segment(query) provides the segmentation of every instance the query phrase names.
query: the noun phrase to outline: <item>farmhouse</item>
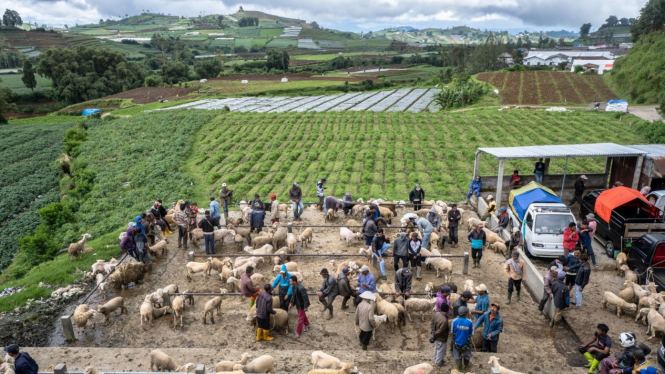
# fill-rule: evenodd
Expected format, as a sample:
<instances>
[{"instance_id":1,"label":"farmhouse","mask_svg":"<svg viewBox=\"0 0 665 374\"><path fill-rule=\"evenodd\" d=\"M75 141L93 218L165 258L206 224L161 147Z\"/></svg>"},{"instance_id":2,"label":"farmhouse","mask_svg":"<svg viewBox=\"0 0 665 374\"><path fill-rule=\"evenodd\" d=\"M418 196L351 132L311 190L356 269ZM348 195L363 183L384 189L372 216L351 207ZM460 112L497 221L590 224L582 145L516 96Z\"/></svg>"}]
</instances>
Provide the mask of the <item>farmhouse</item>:
<instances>
[{"instance_id":1,"label":"farmhouse","mask_svg":"<svg viewBox=\"0 0 665 374\"><path fill-rule=\"evenodd\" d=\"M530 51L527 56L523 59L524 65L531 66L537 66L542 65L555 66L563 62L569 62L573 59L579 57L587 57L585 58L593 57L599 59L605 59L612 60L616 57L610 52L599 52L577 51Z\"/></svg>"},{"instance_id":2,"label":"farmhouse","mask_svg":"<svg viewBox=\"0 0 665 374\"><path fill-rule=\"evenodd\" d=\"M613 69L613 60L600 59L598 60L578 59L577 59L573 59L571 67L571 72L573 72L576 66L580 65L584 67L586 71L594 71L602 75L604 71Z\"/></svg>"}]
</instances>

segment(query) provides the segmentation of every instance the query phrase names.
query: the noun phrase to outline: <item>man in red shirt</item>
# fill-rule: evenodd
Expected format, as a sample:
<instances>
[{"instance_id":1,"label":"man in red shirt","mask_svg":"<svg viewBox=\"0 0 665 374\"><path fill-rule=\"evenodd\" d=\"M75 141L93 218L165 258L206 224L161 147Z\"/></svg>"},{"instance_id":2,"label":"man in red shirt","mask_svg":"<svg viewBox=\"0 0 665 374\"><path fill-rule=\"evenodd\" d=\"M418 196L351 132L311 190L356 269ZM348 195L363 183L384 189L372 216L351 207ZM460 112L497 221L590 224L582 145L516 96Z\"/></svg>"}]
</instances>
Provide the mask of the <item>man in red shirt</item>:
<instances>
[{"instance_id":1,"label":"man in red shirt","mask_svg":"<svg viewBox=\"0 0 665 374\"><path fill-rule=\"evenodd\" d=\"M512 188L521 186L523 183L520 175L518 170L514 170L514 172L511 176L511 180L510 187Z\"/></svg>"},{"instance_id":2,"label":"man in red shirt","mask_svg":"<svg viewBox=\"0 0 665 374\"><path fill-rule=\"evenodd\" d=\"M564 256L568 256L569 253L574 251L578 241L579 241L579 236L576 229L574 222L570 222L568 226L563 233L564 239L563 237Z\"/></svg>"}]
</instances>

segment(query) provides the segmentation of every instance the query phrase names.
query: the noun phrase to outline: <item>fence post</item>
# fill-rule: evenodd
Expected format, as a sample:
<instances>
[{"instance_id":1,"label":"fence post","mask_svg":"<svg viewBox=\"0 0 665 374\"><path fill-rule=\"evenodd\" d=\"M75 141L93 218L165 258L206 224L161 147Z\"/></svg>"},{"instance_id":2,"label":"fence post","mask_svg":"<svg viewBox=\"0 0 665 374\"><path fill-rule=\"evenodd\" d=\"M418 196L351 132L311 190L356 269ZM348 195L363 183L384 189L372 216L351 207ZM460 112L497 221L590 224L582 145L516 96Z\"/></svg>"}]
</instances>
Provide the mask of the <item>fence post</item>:
<instances>
[{"instance_id":1,"label":"fence post","mask_svg":"<svg viewBox=\"0 0 665 374\"><path fill-rule=\"evenodd\" d=\"M468 252L464 252L464 256L462 273L463 275L467 275L468 274L469 260L469 254Z\"/></svg>"},{"instance_id":2,"label":"fence post","mask_svg":"<svg viewBox=\"0 0 665 374\"><path fill-rule=\"evenodd\" d=\"M287 225L287 229L288 233L292 233L292 224L290 221Z\"/></svg>"},{"instance_id":3,"label":"fence post","mask_svg":"<svg viewBox=\"0 0 665 374\"><path fill-rule=\"evenodd\" d=\"M62 363L58 363L54 368L54 374L66 374L67 372L66 364Z\"/></svg>"},{"instance_id":4,"label":"fence post","mask_svg":"<svg viewBox=\"0 0 665 374\"><path fill-rule=\"evenodd\" d=\"M197 374L205 374L205 365L203 364L197 364L194 373Z\"/></svg>"},{"instance_id":5,"label":"fence post","mask_svg":"<svg viewBox=\"0 0 665 374\"><path fill-rule=\"evenodd\" d=\"M76 340L74 333L73 325L70 316L66 315L61 317L61 321L66 342L67 341L71 341Z\"/></svg>"},{"instance_id":6,"label":"fence post","mask_svg":"<svg viewBox=\"0 0 665 374\"><path fill-rule=\"evenodd\" d=\"M171 301L170 299L170 295L168 291L164 291L163 294L163 306L166 307L172 307Z\"/></svg>"},{"instance_id":7,"label":"fence post","mask_svg":"<svg viewBox=\"0 0 665 374\"><path fill-rule=\"evenodd\" d=\"M284 251L280 251L279 253L279 257L283 265L284 264L287 262L286 259L285 253Z\"/></svg>"},{"instance_id":8,"label":"fence post","mask_svg":"<svg viewBox=\"0 0 665 374\"><path fill-rule=\"evenodd\" d=\"M190 262L194 261L194 251L190 251L189 253L188 251L188 258Z\"/></svg>"}]
</instances>

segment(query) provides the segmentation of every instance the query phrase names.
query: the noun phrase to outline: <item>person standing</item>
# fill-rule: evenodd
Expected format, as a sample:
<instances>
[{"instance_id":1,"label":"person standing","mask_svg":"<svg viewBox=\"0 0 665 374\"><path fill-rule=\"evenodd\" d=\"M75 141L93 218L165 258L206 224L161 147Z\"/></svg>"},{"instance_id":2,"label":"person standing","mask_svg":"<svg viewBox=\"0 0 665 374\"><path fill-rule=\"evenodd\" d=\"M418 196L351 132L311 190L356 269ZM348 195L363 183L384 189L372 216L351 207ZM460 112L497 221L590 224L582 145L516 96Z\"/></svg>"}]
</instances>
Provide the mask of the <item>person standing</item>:
<instances>
[{"instance_id":1,"label":"person standing","mask_svg":"<svg viewBox=\"0 0 665 374\"><path fill-rule=\"evenodd\" d=\"M471 183L468 191L466 195L466 202L469 206L470 204L470 200L471 196L477 196L475 197L479 199L482 186L481 176L477 176Z\"/></svg>"},{"instance_id":2,"label":"person standing","mask_svg":"<svg viewBox=\"0 0 665 374\"><path fill-rule=\"evenodd\" d=\"M298 315L298 322L296 332L293 336L298 339L303 331L308 331L309 323L306 313L310 305L307 291L303 285L299 283L296 276L292 275L290 278L290 283L293 289L293 296L289 308L290 309L294 306L296 307Z\"/></svg>"},{"instance_id":3,"label":"person standing","mask_svg":"<svg viewBox=\"0 0 665 374\"><path fill-rule=\"evenodd\" d=\"M141 216L137 216L135 223L136 230L134 230L134 238L135 252L137 255L140 262L144 263L146 270L149 270L151 266L151 261L149 253L149 248L148 239L146 235L146 227L150 227L149 226L148 216L151 216L151 214L142 214Z\"/></svg>"},{"instance_id":4,"label":"person standing","mask_svg":"<svg viewBox=\"0 0 665 374\"><path fill-rule=\"evenodd\" d=\"M421 248L422 250L421 242L418 238L417 233L413 232L411 235L411 240L409 240L408 245L409 258L411 267L416 269L416 277L418 280L422 279L421 274L421 261L422 263Z\"/></svg>"},{"instance_id":5,"label":"person standing","mask_svg":"<svg viewBox=\"0 0 665 374\"><path fill-rule=\"evenodd\" d=\"M363 265L360 269L360 274L357 281L358 290L358 294L362 294L363 292L368 291L372 293L376 292L376 280L373 274L369 271L369 267L367 265ZM360 298L356 298L355 305L357 306L360 301Z\"/></svg>"},{"instance_id":6,"label":"person standing","mask_svg":"<svg viewBox=\"0 0 665 374\"><path fill-rule=\"evenodd\" d=\"M218 202L216 201L214 196L211 196L210 199L211 200L210 205L210 219L212 223L219 229L221 229L221 217L220 206Z\"/></svg>"},{"instance_id":7,"label":"person standing","mask_svg":"<svg viewBox=\"0 0 665 374\"><path fill-rule=\"evenodd\" d=\"M338 294L338 288L337 283L333 275L330 275L327 269L323 268L320 273L323 279L323 282L321 288L317 293L318 298L319 296L319 302L323 305L322 314L327 309L329 313L325 317L327 321L333 317L333 304L334 300Z\"/></svg>"},{"instance_id":8,"label":"person standing","mask_svg":"<svg viewBox=\"0 0 665 374\"><path fill-rule=\"evenodd\" d=\"M553 295L552 301L555 307L555 311L550 323L550 327L552 327L561 320L563 313L569 306L569 297L570 293L567 286L563 282L566 276L566 272L562 270L558 272L557 279L551 286L552 291Z\"/></svg>"},{"instance_id":9,"label":"person standing","mask_svg":"<svg viewBox=\"0 0 665 374\"><path fill-rule=\"evenodd\" d=\"M506 254L506 259L508 259L508 253L511 253L517 250L517 247L521 245L522 235L518 227L513 227L511 236L510 240L506 243L507 248L508 246L508 251Z\"/></svg>"},{"instance_id":10,"label":"person standing","mask_svg":"<svg viewBox=\"0 0 665 374\"><path fill-rule=\"evenodd\" d=\"M138 227L129 225L126 230L125 234L121 240L120 245L119 243L121 249L124 253L129 255L135 259L136 261L140 261L138 254L136 250L135 239L135 235L141 231Z\"/></svg>"},{"instance_id":11,"label":"person standing","mask_svg":"<svg viewBox=\"0 0 665 374\"><path fill-rule=\"evenodd\" d=\"M261 292L260 288L254 286L251 276L254 274L254 267L248 266L245 271L245 273L241 275L240 291L243 296L250 298L250 309L254 305L256 300L258 296Z\"/></svg>"},{"instance_id":12,"label":"person standing","mask_svg":"<svg viewBox=\"0 0 665 374\"><path fill-rule=\"evenodd\" d=\"M377 234L378 230L377 226L372 217L372 210L366 212L366 216L362 223L363 227L362 231L364 232L365 238L365 245L367 250L369 250L375 235Z\"/></svg>"},{"instance_id":13,"label":"person standing","mask_svg":"<svg viewBox=\"0 0 665 374\"><path fill-rule=\"evenodd\" d=\"M482 256L482 251L486 243L486 235L483 229L483 224L478 222L476 229L470 231L467 237L468 242L471 243L473 263L474 263L473 268L481 268L480 263Z\"/></svg>"},{"instance_id":14,"label":"person standing","mask_svg":"<svg viewBox=\"0 0 665 374\"><path fill-rule=\"evenodd\" d=\"M510 301L513 297L513 286L517 292L517 296L515 299L516 301L520 301L520 292L522 292L522 279L524 276L524 261L520 257L520 252L515 251L510 259L506 260L506 262L503 266L503 271L508 278L508 297L506 300L506 304L510 304Z\"/></svg>"},{"instance_id":15,"label":"person standing","mask_svg":"<svg viewBox=\"0 0 665 374\"><path fill-rule=\"evenodd\" d=\"M346 217L349 213L353 208L356 205L354 200L352 197L350 192L346 192L346 193L343 199L343 211Z\"/></svg>"},{"instance_id":16,"label":"person standing","mask_svg":"<svg viewBox=\"0 0 665 374\"><path fill-rule=\"evenodd\" d=\"M372 241L372 248L373 256L376 257L379 262L380 266L382 280L387 280L385 270L385 263L383 257L390 247L390 240L385 235L382 229L378 229L377 232Z\"/></svg>"},{"instance_id":17,"label":"person standing","mask_svg":"<svg viewBox=\"0 0 665 374\"><path fill-rule=\"evenodd\" d=\"M403 267L408 267L409 262L408 260L409 250L408 252L409 244L409 239L405 236L408 235L404 232L400 232L399 237L394 240L394 248L393 252L394 260L394 268L396 272L399 268L400 270L399 263L401 259Z\"/></svg>"},{"instance_id":18,"label":"person standing","mask_svg":"<svg viewBox=\"0 0 665 374\"><path fill-rule=\"evenodd\" d=\"M588 223L589 234L591 238L592 239L593 239L596 232L597 225L597 221L595 219L595 215L592 213L590 213L586 215L586 219Z\"/></svg>"},{"instance_id":19,"label":"person standing","mask_svg":"<svg viewBox=\"0 0 665 374\"><path fill-rule=\"evenodd\" d=\"M415 228L417 227L423 240L422 241L422 246L425 250L429 248L429 239L433 231L433 227L429 221L425 218L421 217L413 218L412 216L411 221Z\"/></svg>"},{"instance_id":20,"label":"person standing","mask_svg":"<svg viewBox=\"0 0 665 374\"><path fill-rule=\"evenodd\" d=\"M270 284L265 284L263 290L256 288L260 291L256 293L256 306L257 326L258 324L256 341L264 340L268 341L272 341L274 338L270 336L270 314L276 314L276 311L273 309L272 288ZM253 298L251 303L255 303Z\"/></svg>"},{"instance_id":21,"label":"person standing","mask_svg":"<svg viewBox=\"0 0 665 374\"><path fill-rule=\"evenodd\" d=\"M464 369L468 369L471 365L470 361L472 354L472 337L474 333L473 327L473 323L468 319L467 315L469 311L465 305L459 308L457 316L452 322L451 329L453 335L452 348L452 353L456 363L456 367L458 371L462 371Z\"/></svg>"},{"instance_id":22,"label":"person standing","mask_svg":"<svg viewBox=\"0 0 665 374\"><path fill-rule=\"evenodd\" d=\"M612 343L610 338L607 334L609 331L609 327L604 324L598 324L596 332L594 333L594 337L587 344L579 346L579 351L587 360L589 363L584 367L589 367L589 373L592 374L603 359L609 356Z\"/></svg>"},{"instance_id":23,"label":"person standing","mask_svg":"<svg viewBox=\"0 0 665 374\"><path fill-rule=\"evenodd\" d=\"M460 314L459 309L462 307L467 307L467 303L470 302L475 302L470 291L463 291L459 298L456 301L453 306L453 318L455 318ZM467 311L468 313L468 308Z\"/></svg>"},{"instance_id":24,"label":"person standing","mask_svg":"<svg viewBox=\"0 0 665 374\"><path fill-rule=\"evenodd\" d=\"M280 217L279 202L276 198L276 194L271 194L270 197L271 203L270 201L271 207L271 223L273 224L280 221Z\"/></svg>"},{"instance_id":25,"label":"person standing","mask_svg":"<svg viewBox=\"0 0 665 374\"><path fill-rule=\"evenodd\" d=\"M250 233L254 230L261 232L265 219L265 207L259 195L255 193L254 200L249 202L249 207L252 209L250 215Z\"/></svg>"},{"instance_id":26,"label":"person standing","mask_svg":"<svg viewBox=\"0 0 665 374\"><path fill-rule=\"evenodd\" d=\"M206 253L208 255L215 255L215 221L211 218L209 210L206 210L205 215L201 221L200 220L198 226L203 232L203 238L205 243Z\"/></svg>"},{"instance_id":27,"label":"person standing","mask_svg":"<svg viewBox=\"0 0 665 374\"><path fill-rule=\"evenodd\" d=\"M584 182L588 179L585 175L581 175L579 179L575 182L574 187L574 196L570 203L569 202L569 207L572 207L573 204L577 202L581 207L583 203L582 196L586 188L585 184Z\"/></svg>"},{"instance_id":28,"label":"person standing","mask_svg":"<svg viewBox=\"0 0 665 374\"><path fill-rule=\"evenodd\" d=\"M493 214L495 213L497 207L496 202L494 199L493 195L488 195L487 200L488 205L485 212L484 213L480 218L481 221L485 221L488 218Z\"/></svg>"},{"instance_id":29,"label":"person standing","mask_svg":"<svg viewBox=\"0 0 665 374\"><path fill-rule=\"evenodd\" d=\"M583 251L583 253L586 252L590 258L592 263L595 268L600 267L596 263L592 243L592 239L590 234L589 225L588 221L584 220L578 228L578 233Z\"/></svg>"},{"instance_id":30,"label":"person standing","mask_svg":"<svg viewBox=\"0 0 665 374\"><path fill-rule=\"evenodd\" d=\"M292 187L289 191L289 196L292 202L292 208L294 216L294 221L301 221L302 219L300 218L304 210L304 205L302 201L302 191L298 184L299 183L294 182Z\"/></svg>"},{"instance_id":31,"label":"person standing","mask_svg":"<svg viewBox=\"0 0 665 374\"><path fill-rule=\"evenodd\" d=\"M563 241L564 255L567 256L574 251L576 247L579 240L579 236L576 229L574 222L570 222L566 228L563 233Z\"/></svg>"},{"instance_id":32,"label":"person standing","mask_svg":"<svg viewBox=\"0 0 665 374\"><path fill-rule=\"evenodd\" d=\"M427 218L426 216L427 219L433 227L434 233L435 231L438 235L440 233L441 225L441 221L435 207L432 207L428 213Z\"/></svg>"},{"instance_id":33,"label":"person standing","mask_svg":"<svg viewBox=\"0 0 665 374\"><path fill-rule=\"evenodd\" d=\"M447 214L448 225L449 231L449 244L451 244L453 248L457 248L459 239L458 238L459 221L461 220L461 214L457 208L457 204L451 204L451 210Z\"/></svg>"},{"instance_id":34,"label":"person standing","mask_svg":"<svg viewBox=\"0 0 665 374\"><path fill-rule=\"evenodd\" d=\"M588 255L582 253L579 257L580 262L576 276L574 286L574 298L576 307L582 307L582 299L583 291L587 284L588 284L591 271L591 267L588 263Z\"/></svg>"},{"instance_id":35,"label":"person standing","mask_svg":"<svg viewBox=\"0 0 665 374\"><path fill-rule=\"evenodd\" d=\"M351 287L350 282L348 278L350 270L347 266L342 268L342 272L338 275L337 280L337 286L339 295L343 297L341 309L344 310L349 308L347 305L348 300L351 298L355 299L357 296L357 291Z\"/></svg>"},{"instance_id":36,"label":"person standing","mask_svg":"<svg viewBox=\"0 0 665 374\"><path fill-rule=\"evenodd\" d=\"M536 164L535 162L533 174L534 173L536 183L541 184L542 186L543 177L545 170L545 163L543 162L543 158L539 158L537 163L536 161Z\"/></svg>"},{"instance_id":37,"label":"person standing","mask_svg":"<svg viewBox=\"0 0 665 374\"><path fill-rule=\"evenodd\" d=\"M229 202L231 199L234 191L228 188L226 183L223 183L219 193L220 201L223 205L223 210L224 214L225 222L228 226L228 206Z\"/></svg>"},{"instance_id":38,"label":"person standing","mask_svg":"<svg viewBox=\"0 0 665 374\"><path fill-rule=\"evenodd\" d=\"M367 346L369 345L372 335L373 330L376 326L374 315L375 311L375 305L370 302L377 300L373 293L369 291L365 291L359 295L359 299L362 300L357 306L355 314L355 325L359 327L360 333L359 337L362 350L367 350Z\"/></svg>"},{"instance_id":39,"label":"person standing","mask_svg":"<svg viewBox=\"0 0 665 374\"><path fill-rule=\"evenodd\" d=\"M189 218L185 212L186 207L184 203L179 206L180 209L173 214L173 219L178 227L178 248L182 249L184 245L184 249L188 249L188 245L187 241L188 239L189 225Z\"/></svg>"},{"instance_id":40,"label":"person standing","mask_svg":"<svg viewBox=\"0 0 665 374\"><path fill-rule=\"evenodd\" d=\"M475 297L476 303L475 309L470 311L471 314L474 320L476 320L488 311L490 307L490 303L487 288L484 284L481 284L476 287L477 296Z\"/></svg>"},{"instance_id":41,"label":"person standing","mask_svg":"<svg viewBox=\"0 0 665 374\"><path fill-rule=\"evenodd\" d=\"M496 233L499 233L505 229L507 229L510 219L506 208L502 206L499 210L500 214L498 221L498 224L492 231Z\"/></svg>"},{"instance_id":42,"label":"person standing","mask_svg":"<svg viewBox=\"0 0 665 374\"><path fill-rule=\"evenodd\" d=\"M39 370L38 364L35 361L28 353L24 352L20 352L18 344L11 344L4 348L4 350L8 355L14 359L14 372L17 374L37 374Z\"/></svg>"},{"instance_id":43,"label":"person standing","mask_svg":"<svg viewBox=\"0 0 665 374\"><path fill-rule=\"evenodd\" d=\"M580 249L576 248L573 252L568 254L566 257L566 261L564 266L564 270L566 273L566 277L565 284L568 286L569 292L573 290L573 287L575 283L577 273L580 266L579 255L580 257Z\"/></svg>"},{"instance_id":44,"label":"person standing","mask_svg":"<svg viewBox=\"0 0 665 374\"><path fill-rule=\"evenodd\" d=\"M324 186L324 183L327 181L327 177L323 177L317 182L316 186L317 196L319 200L318 205L319 211L323 211L324 207L324 191L327 187Z\"/></svg>"},{"instance_id":45,"label":"person standing","mask_svg":"<svg viewBox=\"0 0 665 374\"><path fill-rule=\"evenodd\" d=\"M185 212L188 217L189 221L189 225L188 226L189 228L196 227L197 225L197 220L198 210L197 203L193 201L190 205L188 201L185 201L186 209L185 207Z\"/></svg>"},{"instance_id":46,"label":"person standing","mask_svg":"<svg viewBox=\"0 0 665 374\"><path fill-rule=\"evenodd\" d=\"M474 326L474 330L483 325L483 330L481 335L483 340L481 352L487 352L496 353L498 344L499 336L503 328L503 320L499 313L500 305L496 303L493 303L490 310L484 313L479 317Z\"/></svg>"},{"instance_id":47,"label":"person standing","mask_svg":"<svg viewBox=\"0 0 665 374\"><path fill-rule=\"evenodd\" d=\"M450 313L451 303L449 299L452 290L447 286L442 286L441 290L437 293L437 297L435 307L435 312L439 312L443 309L443 305L449 306L447 312L445 312L446 318L450 318Z\"/></svg>"},{"instance_id":48,"label":"person standing","mask_svg":"<svg viewBox=\"0 0 665 374\"><path fill-rule=\"evenodd\" d=\"M280 270L280 272L275 279L272 284L272 289L279 285L278 291L280 303L280 308L287 311L293 294L293 287L290 282L291 275L288 273L286 265L282 263Z\"/></svg>"},{"instance_id":49,"label":"person standing","mask_svg":"<svg viewBox=\"0 0 665 374\"><path fill-rule=\"evenodd\" d=\"M547 301L552 299L553 295L551 285L556 281L559 270L558 266L551 266L548 273L543 277L544 285L544 290L543 295L540 301L538 309L540 314L544 314L544 307Z\"/></svg>"},{"instance_id":50,"label":"person standing","mask_svg":"<svg viewBox=\"0 0 665 374\"><path fill-rule=\"evenodd\" d=\"M412 189L409 195L409 200L414 206L414 211L420 210L422 206L421 204L425 197L425 193L423 189L418 185L420 184L416 184L414 188L415 189Z\"/></svg>"},{"instance_id":51,"label":"person standing","mask_svg":"<svg viewBox=\"0 0 665 374\"><path fill-rule=\"evenodd\" d=\"M412 280L412 274L410 270L405 267L395 272L394 282L395 292L395 297L403 296L404 300L406 300L410 297Z\"/></svg>"},{"instance_id":52,"label":"person standing","mask_svg":"<svg viewBox=\"0 0 665 374\"><path fill-rule=\"evenodd\" d=\"M449 312L449 306L446 304L442 304L440 309L436 311L431 321L431 337L430 342L434 342L434 362L437 366L442 367L445 365L446 348L449 332L448 316Z\"/></svg>"}]
</instances>

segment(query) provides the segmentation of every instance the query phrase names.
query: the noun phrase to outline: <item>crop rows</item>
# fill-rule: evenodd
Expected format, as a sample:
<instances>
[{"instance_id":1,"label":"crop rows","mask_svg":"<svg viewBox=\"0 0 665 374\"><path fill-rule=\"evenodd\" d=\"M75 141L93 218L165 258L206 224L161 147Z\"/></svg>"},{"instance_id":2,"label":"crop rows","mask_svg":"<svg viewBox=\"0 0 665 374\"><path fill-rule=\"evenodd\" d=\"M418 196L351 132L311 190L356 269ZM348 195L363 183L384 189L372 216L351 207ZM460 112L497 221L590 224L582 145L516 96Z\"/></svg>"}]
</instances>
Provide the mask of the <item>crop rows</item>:
<instances>
[{"instance_id":1,"label":"crop rows","mask_svg":"<svg viewBox=\"0 0 665 374\"><path fill-rule=\"evenodd\" d=\"M478 74L478 79L499 88L502 104L544 105L549 104L586 104L596 101L608 101L617 97L604 82L600 76L594 75L582 75L563 72L541 71L523 71L519 72L499 72Z\"/></svg>"}]
</instances>

